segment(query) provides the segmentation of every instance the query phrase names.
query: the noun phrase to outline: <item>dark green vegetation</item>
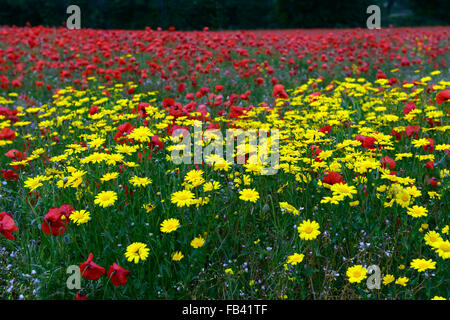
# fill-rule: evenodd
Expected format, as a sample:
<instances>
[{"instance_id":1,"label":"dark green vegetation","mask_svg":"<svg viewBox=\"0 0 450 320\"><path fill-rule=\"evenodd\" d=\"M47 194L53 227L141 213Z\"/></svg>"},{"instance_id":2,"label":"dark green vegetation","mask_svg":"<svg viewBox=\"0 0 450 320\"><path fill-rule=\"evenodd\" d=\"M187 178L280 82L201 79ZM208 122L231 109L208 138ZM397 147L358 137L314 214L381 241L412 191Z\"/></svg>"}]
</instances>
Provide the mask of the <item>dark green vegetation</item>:
<instances>
[{"instance_id":1,"label":"dark green vegetation","mask_svg":"<svg viewBox=\"0 0 450 320\"><path fill-rule=\"evenodd\" d=\"M400 0L361 0L347 1L325 0L318 1L302 0L139 0L1 0L0 24L24 26L28 22L33 26L38 25L61 26L67 18L66 8L73 3L81 8L82 27L91 28L122 29L142 29L146 27L155 28L160 27L166 29L172 26L180 30L199 30L206 26L212 29L253 29L286 28L320 28L365 27L368 16L366 10L369 5L375 4L380 6L382 26L429 25L447 25L449 21L450 2L446 0L414 0L410 1Z\"/></svg>"}]
</instances>

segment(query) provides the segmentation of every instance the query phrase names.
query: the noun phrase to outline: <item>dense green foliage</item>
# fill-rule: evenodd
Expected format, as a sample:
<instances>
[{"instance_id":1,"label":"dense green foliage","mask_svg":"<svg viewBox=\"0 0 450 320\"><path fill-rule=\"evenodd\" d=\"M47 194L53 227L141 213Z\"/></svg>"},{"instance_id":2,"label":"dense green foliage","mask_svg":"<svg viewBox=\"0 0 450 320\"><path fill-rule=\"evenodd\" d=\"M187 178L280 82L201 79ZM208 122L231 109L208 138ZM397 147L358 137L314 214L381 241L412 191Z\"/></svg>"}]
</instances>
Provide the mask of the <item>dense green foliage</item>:
<instances>
[{"instance_id":1,"label":"dense green foliage","mask_svg":"<svg viewBox=\"0 0 450 320\"><path fill-rule=\"evenodd\" d=\"M324 0L319 1L303 0L141 0L1 0L0 25L14 25L23 26L28 22L33 25L61 26L67 19L66 7L74 3L81 8L82 27L93 28L142 29L147 26L153 28L161 27L165 29L171 26L181 30L201 29L206 26L212 29L310 28L360 27L364 27L368 16L366 10L369 5L376 4L380 6L382 11L382 25L425 25L448 24L449 16L450 2L445 0L425 0L402 1L360 0L346 1Z\"/></svg>"}]
</instances>

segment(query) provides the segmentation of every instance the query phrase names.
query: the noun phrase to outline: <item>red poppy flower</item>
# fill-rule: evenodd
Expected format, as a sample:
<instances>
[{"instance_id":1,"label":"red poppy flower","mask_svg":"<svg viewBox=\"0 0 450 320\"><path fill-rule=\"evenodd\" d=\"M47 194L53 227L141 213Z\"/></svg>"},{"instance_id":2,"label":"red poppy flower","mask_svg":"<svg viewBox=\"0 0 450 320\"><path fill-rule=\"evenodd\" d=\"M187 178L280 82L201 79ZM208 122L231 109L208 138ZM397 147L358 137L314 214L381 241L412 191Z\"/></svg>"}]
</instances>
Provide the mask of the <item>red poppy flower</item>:
<instances>
[{"instance_id":1,"label":"red poppy flower","mask_svg":"<svg viewBox=\"0 0 450 320\"><path fill-rule=\"evenodd\" d=\"M391 129L391 135L395 137L397 141L398 140L402 140L400 139L405 136L405 132L399 132L393 129Z\"/></svg>"},{"instance_id":2,"label":"red poppy flower","mask_svg":"<svg viewBox=\"0 0 450 320\"><path fill-rule=\"evenodd\" d=\"M91 106L89 110L89 114L92 115L98 113L99 109L98 106L92 105L94 106Z\"/></svg>"},{"instance_id":3,"label":"red poppy flower","mask_svg":"<svg viewBox=\"0 0 450 320\"><path fill-rule=\"evenodd\" d=\"M323 133L330 133L331 131L331 127L332 129L331 125L325 125L327 126L323 126L319 128L319 131Z\"/></svg>"},{"instance_id":4,"label":"red poppy flower","mask_svg":"<svg viewBox=\"0 0 450 320\"><path fill-rule=\"evenodd\" d=\"M441 122L438 118L437 120L432 118L424 118L424 121L427 121L431 129L432 128L436 126L440 126L441 124Z\"/></svg>"},{"instance_id":5,"label":"red poppy flower","mask_svg":"<svg viewBox=\"0 0 450 320\"><path fill-rule=\"evenodd\" d=\"M388 84L389 82L390 87L391 86L395 84L398 83L398 79L394 77L390 78Z\"/></svg>"},{"instance_id":6,"label":"red poppy flower","mask_svg":"<svg viewBox=\"0 0 450 320\"><path fill-rule=\"evenodd\" d=\"M311 153L312 151L311 157L315 158L317 160L315 161L322 162L320 161L322 160L318 159L318 155L323 151L322 149L315 145L312 145L311 148Z\"/></svg>"},{"instance_id":7,"label":"red poppy flower","mask_svg":"<svg viewBox=\"0 0 450 320\"><path fill-rule=\"evenodd\" d=\"M0 233L5 237L10 240L16 239L15 238L11 233L17 231L18 231L18 227L16 226L14 221L10 213L4 212L0 212Z\"/></svg>"},{"instance_id":8,"label":"red poppy flower","mask_svg":"<svg viewBox=\"0 0 450 320\"><path fill-rule=\"evenodd\" d=\"M12 180L17 180L19 179L19 175L13 170L9 169L5 171L4 169L1 169L2 177L9 181Z\"/></svg>"},{"instance_id":9,"label":"red poppy flower","mask_svg":"<svg viewBox=\"0 0 450 320\"><path fill-rule=\"evenodd\" d=\"M165 98L164 97L163 102L162 104L164 108L170 107L174 105L175 103L175 101L171 98Z\"/></svg>"},{"instance_id":10,"label":"red poppy flower","mask_svg":"<svg viewBox=\"0 0 450 320\"><path fill-rule=\"evenodd\" d=\"M434 168L434 162L432 161L428 161L427 163L426 161L425 168L432 169Z\"/></svg>"},{"instance_id":11,"label":"red poppy flower","mask_svg":"<svg viewBox=\"0 0 450 320\"><path fill-rule=\"evenodd\" d=\"M375 149L375 144L374 144L377 140L376 138L372 137L365 136L361 135L356 135L356 140L360 141L362 143L362 147L364 148L371 149Z\"/></svg>"},{"instance_id":12,"label":"red poppy flower","mask_svg":"<svg viewBox=\"0 0 450 320\"><path fill-rule=\"evenodd\" d=\"M342 175L336 172L330 171L328 171L326 176L323 178L322 183L333 185L337 183L343 183L343 179Z\"/></svg>"},{"instance_id":13,"label":"red poppy flower","mask_svg":"<svg viewBox=\"0 0 450 320\"><path fill-rule=\"evenodd\" d=\"M188 134L190 130L190 128L185 126L171 125L170 125L167 130L167 135L172 136L173 133L178 131L178 134L183 134L183 136L186 134Z\"/></svg>"},{"instance_id":14,"label":"red poppy flower","mask_svg":"<svg viewBox=\"0 0 450 320\"><path fill-rule=\"evenodd\" d=\"M114 138L114 140L118 142L123 143L123 141L121 141L121 138L131 133L131 131L136 127L132 126L129 122L127 122L123 124L118 126L118 131L115 135Z\"/></svg>"},{"instance_id":15,"label":"red poppy flower","mask_svg":"<svg viewBox=\"0 0 450 320\"><path fill-rule=\"evenodd\" d=\"M381 166L384 168L388 167L390 169L395 169L396 165L396 163L393 159L388 156L385 156L385 157L381 159Z\"/></svg>"},{"instance_id":16,"label":"red poppy flower","mask_svg":"<svg viewBox=\"0 0 450 320\"><path fill-rule=\"evenodd\" d=\"M379 70L376 76L377 79L385 79L387 78L385 74L380 70Z\"/></svg>"},{"instance_id":17,"label":"red poppy flower","mask_svg":"<svg viewBox=\"0 0 450 320\"><path fill-rule=\"evenodd\" d=\"M140 115L140 116L144 118L148 116L147 111L146 113L146 108L150 106L150 104L148 103L142 102L138 104L137 109L137 110Z\"/></svg>"},{"instance_id":18,"label":"red poppy flower","mask_svg":"<svg viewBox=\"0 0 450 320\"><path fill-rule=\"evenodd\" d=\"M419 126L406 126L405 128L405 132L408 138L411 138L413 135L417 138L421 127Z\"/></svg>"},{"instance_id":19,"label":"red poppy flower","mask_svg":"<svg viewBox=\"0 0 450 320\"><path fill-rule=\"evenodd\" d=\"M277 98L286 99L288 98L288 96L284 89L284 86L281 84L275 84L273 88L273 97Z\"/></svg>"},{"instance_id":20,"label":"red poppy flower","mask_svg":"<svg viewBox=\"0 0 450 320\"><path fill-rule=\"evenodd\" d=\"M83 293L85 292L77 292L76 297L75 299L78 300L87 300L87 298L85 294Z\"/></svg>"},{"instance_id":21,"label":"red poppy flower","mask_svg":"<svg viewBox=\"0 0 450 320\"><path fill-rule=\"evenodd\" d=\"M434 140L430 138L427 138L427 139L429 143L426 145L424 145L422 146L423 150L424 150L431 153L434 151Z\"/></svg>"},{"instance_id":22,"label":"red poppy flower","mask_svg":"<svg viewBox=\"0 0 450 320\"><path fill-rule=\"evenodd\" d=\"M436 102L439 106L450 99L450 90L444 90L440 92L436 95Z\"/></svg>"},{"instance_id":23,"label":"red poppy flower","mask_svg":"<svg viewBox=\"0 0 450 320\"><path fill-rule=\"evenodd\" d=\"M153 135L155 136L152 136L151 142L148 143L148 147L155 152L159 151L159 150L163 149L164 145L163 143L157 135ZM156 149L154 148L157 147Z\"/></svg>"},{"instance_id":24,"label":"red poppy flower","mask_svg":"<svg viewBox=\"0 0 450 320\"><path fill-rule=\"evenodd\" d=\"M50 208L45 216L41 226L42 231L47 234L53 234L54 236L58 236L63 235L67 227L67 219L62 211L58 208Z\"/></svg>"},{"instance_id":25,"label":"red poppy flower","mask_svg":"<svg viewBox=\"0 0 450 320\"><path fill-rule=\"evenodd\" d=\"M415 104L412 102L407 103L404 107L404 110L403 111L404 115L406 115L410 113L410 112L416 108Z\"/></svg>"},{"instance_id":26,"label":"red poppy flower","mask_svg":"<svg viewBox=\"0 0 450 320\"><path fill-rule=\"evenodd\" d=\"M427 180L428 184L435 188L437 187L439 182L441 181L439 180L434 177L431 178Z\"/></svg>"},{"instance_id":27,"label":"red poppy flower","mask_svg":"<svg viewBox=\"0 0 450 320\"><path fill-rule=\"evenodd\" d=\"M94 257L92 253L90 253L87 260L81 264L80 265L80 271L83 277L89 280L96 280L102 276L105 272L105 269L92 261L93 257Z\"/></svg>"},{"instance_id":28,"label":"red poppy flower","mask_svg":"<svg viewBox=\"0 0 450 320\"><path fill-rule=\"evenodd\" d=\"M190 102L184 106L182 107L182 111L188 113L190 113L194 111L197 105L198 104L194 101L192 101Z\"/></svg>"},{"instance_id":29,"label":"red poppy flower","mask_svg":"<svg viewBox=\"0 0 450 320\"><path fill-rule=\"evenodd\" d=\"M112 264L114 265L111 265L109 270L107 274L107 277L109 277L114 285L117 286L121 285L124 286L128 280L128 275L131 272L120 266L115 263Z\"/></svg>"},{"instance_id":30,"label":"red poppy flower","mask_svg":"<svg viewBox=\"0 0 450 320\"><path fill-rule=\"evenodd\" d=\"M239 118L244 115L245 111L248 111L248 109L240 106L232 106L229 114L229 118L235 118L235 119Z\"/></svg>"},{"instance_id":31,"label":"red poppy flower","mask_svg":"<svg viewBox=\"0 0 450 320\"><path fill-rule=\"evenodd\" d=\"M13 160L17 161L21 161L25 159L26 155L27 154L24 154L18 150L16 149L12 149L5 153L6 158L7 157L8 157Z\"/></svg>"},{"instance_id":32,"label":"red poppy flower","mask_svg":"<svg viewBox=\"0 0 450 320\"><path fill-rule=\"evenodd\" d=\"M71 205L67 204L63 204L60 208L60 210L64 216L68 219L74 210L75 212L75 210Z\"/></svg>"},{"instance_id":33,"label":"red poppy flower","mask_svg":"<svg viewBox=\"0 0 450 320\"><path fill-rule=\"evenodd\" d=\"M186 88L186 84L184 83L179 83L177 87L177 91L180 93L184 92Z\"/></svg>"},{"instance_id":34,"label":"red poppy flower","mask_svg":"<svg viewBox=\"0 0 450 320\"><path fill-rule=\"evenodd\" d=\"M8 128L3 128L0 132L0 140L11 140L15 139L16 135L16 133L12 130Z\"/></svg>"}]
</instances>

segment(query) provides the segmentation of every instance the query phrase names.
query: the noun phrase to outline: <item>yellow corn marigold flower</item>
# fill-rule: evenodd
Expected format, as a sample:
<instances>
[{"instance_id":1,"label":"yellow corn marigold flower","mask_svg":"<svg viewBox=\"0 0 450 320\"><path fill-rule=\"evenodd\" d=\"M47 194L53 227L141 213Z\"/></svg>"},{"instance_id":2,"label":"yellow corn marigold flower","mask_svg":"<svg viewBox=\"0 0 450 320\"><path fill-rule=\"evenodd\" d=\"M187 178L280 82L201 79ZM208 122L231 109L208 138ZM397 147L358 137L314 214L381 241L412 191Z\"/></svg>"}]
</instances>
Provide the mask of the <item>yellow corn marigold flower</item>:
<instances>
[{"instance_id":1,"label":"yellow corn marigold flower","mask_svg":"<svg viewBox=\"0 0 450 320\"><path fill-rule=\"evenodd\" d=\"M137 264L141 259L143 261L147 259L150 250L148 249L146 244L139 242L135 242L128 246L126 250L125 256L129 262L135 261L133 262Z\"/></svg>"},{"instance_id":2,"label":"yellow corn marigold flower","mask_svg":"<svg viewBox=\"0 0 450 320\"><path fill-rule=\"evenodd\" d=\"M383 285L387 285L391 283L395 280L395 277L393 275L389 274L387 274L387 275L383 277Z\"/></svg>"},{"instance_id":3,"label":"yellow corn marigold flower","mask_svg":"<svg viewBox=\"0 0 450 320\"><path fill-rule=\"evenodd\" d=\"M251 185L249 184L253 181L252 180L251 176L250 176L246 174L244 174L243 177L243 181L244 185Z\"/></svg>"},{"instance_id":4,"label":"yellow corn marigold flower","mask_svg":"<svg viewBox=\"0 0 450 320\"><path fill-rule=\"evenodd\" d=\"M145 209L147 213L149 213L155 209L155 206L153 204L149 203L150 204L145 204L141 207Z\"/></svg>"},{"instance_id":5,"label":"yellow corn marigold flower","mask_svg":"<svg viewBox=\"0 0 450 320\"><path fill-rule=\"evenodd\" d=\"M411 208L408 208L407 210L407 214L412 216L412 217L416 218L424 216L427 216L428 210L424 207L415 205Z\"/></svg>"},{"instance_id":6,"label":"yellow corn marigold flower","mask_svg":"<svg viewBox=\"0 0 450 320\"><path fill-rule=\"evenodd\" d=\"M132 132L129 134L128 138L140 142L148 142L150 141L150 137L153 136L153 135L149 128L144 126L141 126L137 128L134 128Z\"/></svg>"},{"instance_id":7,"label":"yellow corn marigold flower","mask_svg":"<svg viewBox=\"0 0 450 320\"><path fill-rule=\"evenodd\" d=\"M341 183L337 183L333 185L332 185L330 189L333 193L333 196L341 196L348 197L352 199L353 198L353 194L356 194L357 192L356 188L354 186L350 186L347 184Z\"/></svg>"},{"instance_id":8,"label":"yellow corn marigold flower","mask_svg":"<svg viewBox=\"0 0 450 320\"><path fill-rule=\"evenodd\" d=\"M204 178L200 177L197 179L195 179L190 182L190 186L191 184L192 188L194 188L201 185L205 182ZM187 182L184 183L188 184Z\"/></svg>"},{"instance_id":9,"label":"yellow corn marigold flower","mask_svg":"<svg viewBox=\"0 0 450 320\"><path fill-rule=\"evenodd\" d=\"M367 270L361 265L354 265L356 266L349 267L347 270L346 274L349 279L347 280L351 283L359 283L366 278L367 278Z\"/></svg>"},{"instance_id":10,"label":"yellow corn marigold flower","mask_svg":"<svg viewBox=\"0 0 450 320\"><path fill-rule=\"evenodd\" d=\"M240 199L244 201L250 201L254 203L259 199L259 192L257 191L253 188L254 189L244 189L238 193L240 194L239 199Z\"/></svg>"},{"instance_id":11,"label":"yellow corn marigold flower","mask_svg":"<svg viewBox=\"0 0 450 320\"><path fill-rule=\"evenodd\" d=\"M291 213L295 215L299 215L300 213L300 211L293 206L287 202L280 202L279 204L282 212L286 211Z\"/></svg>"},{"instance_id":12,"label":"yellow corn marigold flower","mask_svg":"<svg viewBox=\"0 0 450 320\"><path fill-rule=\"evenodd\" d=\"M302 262L304 258L304 254L293 253L295 254L288 256L287 263L291 264L292 265L296 265L301 262Z\"/></svg>"},{"instance_id":13,"label":"yellow corn marigold flower","mask_svg":"<svg viewBox=\"0 0 450 320\"><path fill-rule=\"evenodd\" d=\"M252 189L244 189L238 193L240 193L240 195L239 199L243 200L244 201L250 201L254 203L259 199L259 194L254 188Z\"/></svg>"},{"instance_id":14,"label":"yellow corn marigold flower","mask_svg":"<svg viewBox=\"0 0 450 320\"><path fill-rule=\"evenodd\" d=\"M94 203L104 208L109 206L113 205L118 198L117 193L113 191L103 191L97 195L94 201Z\"/></svg>"},{"instance_id":15,"label":"yellow corn marigold flower","mask_svg":"<svg viewBox=\"0 0 450 320\"><path fill-rule=\"evenodd\" d=\"M136 146L131 146L124 144L120 144L122 145L117 145L115 148L116 152L120 153L124 153L130 155L137 151L138 147Z\"/></svg>"},{"instance_id":16,"label":"yellow corn marigold flower","mask_svg":"<svg viewBox=\"0 0 450 320\"><path fill-rule=\"evenodd\" d=\"M430 300L448 300L446 298L439 296L435 296Z\"/></svg>"},{"instance_id":17,"label":"yellow corn marigold flower","mask_svg":"<svg viewBox=\"0 0 450 320\"><path fill-rule=\"evenodd\" d=\"M417 148L419 147L428 145L430 143L426 138L422 138L420 139L413 139L412 141L412 145Z\"/></svg>"},{"instance_id":18,"label":"yellow corn marigold flower","mask_svg":"<svg viewBox=\"0 0 450 320\"><path fill-rule=\"evenodd\" d=\"M406 187L404 190L409 194L410 194L411 197L416 198L420 197L422 195L421 191L416 188L417 187L414 186L410 187Z\"/></svg>"},{"instance_id":19,"label":"yellow corn marigold flower","mask_svg":"<svg viewBox=\"0 0 450 320\"><path fill-rule=\"evenodd\" d=\"M396 284L403 286L406 286L406 284L409 280L409 278L405 277L401 277L399 278L395 281L395 285Z\"/></svg>"},{"instance_id":20,"label":"yellow corn marigold flower","mask_svg":"<svg viewBox=\"0 0 450 320\"><path fill-rule=\"evenodd\" d=\"M202 176L204 172L201 170L191 170L186 174L185 179L188 182L192 184L194 181L199 180L203 180L203 176Z\"/></svg>"},{"instance_id":21,"label":"yellow corn marigold flower","mask_svg":"<svg viewBox=\"0 0 450 320\"><path fill-rule=\"evenodd\" d=\"M446 225L441 231L442 233L448 235L449 233L449 225Z\"/></svg>"},{"instance_id":22,"label":"yellow corn marigold flower","mask_svg":"<svg viewBox=\"0 0 450 320\"><path fill-rule=\"evenodd\" d=\"M144 187L152 183L152 180L147 177L142 177L142 178L137 176L133 176L129 181L134 186L140 187Z\"/></svg>"},{"instance_id":23,"label":"yellow corn marigold flower","mask_svg":"<svg viewBox=\"0 0 450 320\"><path fill-rule=\"evenodd\" d=\"M225 268L225 274L228 274L233 275L234 273L232 269L231 268L227 268L226 270Z\"/></svg>"},{"instance_id":24,"label":"yellow corn marigold flower","mask_svg":"<svg viewBox=\"0 0 450 320\"><path fill-rule=\"evenodd\" d=\"M205 242L205 239L199 235L199 236L194 238L191 242L190 245L194 248L199 248L203 246Z\"/></svg>"},{"instance_id":25,"label":"yellow corn marigold flower","mask_svg":"<svg viewBox=\"0 0 450 320\"><path fill-rule=\"evenodd\" d=\"M325 196L323 199L321 199L320 203L324 203L339 204L339 202L344 200L344 196L342 195L336 195L332 197Z\"/></svg>"},{"instance_id":26,"label":"yellow corn marigold flower","mask_svg":"<svg viewBox=\"0 0 450 320\"><path fill-rule=\"evenodd\" d=\"M395 200L398 204L404 208L408 206L410 204L411 196L406 190L401 190L400 192L396 194L395 199Z\"/></svg>"},{"instance_id":27,"label":"yellow corn marigold flower","mask_svg":"<svg viewBox=\"0 0 450 320\"><path fill-rule=\"evenodd\" d=\"M109 154L107 157L106 163L109 165L116 165L116 163L122 163L124 161L124 157L123 155L118 153L113 153L115 154Z\"/></svg>"},{"instance_id":28,"label":"yellow corn marigold flower","mask_svg":"<svg viewBox=\"0 0 450 320\"><path fill-rule=\"evenodd\" d=\"M450 244L449 240L444 240L446 241L440 240L433 244L433 247L439 256L445 260L449 258L450 258Z\"/></svg>"},{"instance_id":29,"label":"yellow corn marigold flower","mask_svg":"<svg viewBox=\"0 0 450 320\"><path fill-rule=\"evenodd\" d=\"M312 240L316 238L321 233L319 230L320 226L319 225L316 221L312 221L308 220L304 220L297 228L299 235L300 238L304 240Z\"/></svg>"},{"instance_id":30,"label":"yellow corn marigold flower","mask_svg":"<svg viewBox=\"0 0 450 320\"><path fill-rule=\"evenodd\" d=\"M93 164L102 162L108 159L108 154L98 152L94 152L94 153L88 156L81 160L81 163L93 163Z\"/></svg>"},{"instance_id":31,"label":"yellow corn marigold flower","mask_svg":"<svg viewBox=\"0 0 450 320\"><path fill-rule=\"evenodd\" d=\"M208 164L214 164L216 162L225 161L224 158L218 155L214 154L210 155L205 156L205 163Z\"/></svg>"},{"instance_id":32,"label":"yellow corn marigold flower","mask_svg":"<svg viewBox=\"0 0 450 320\"><path fill-rule=\"evenodd\" d=\"M428 194L431 199L435 199L436 198L440 199L441 197L441 195L436 192L430 191L429 190Z\"/></svg>"},{"instance_id":33,"label":"yellow corn marigold flower","mask_svg":"<svg viewBox=\"0 0 450 320\"><path fill-rule=\"evenodd\" d=\"M178 191L172 194L171 197L171 202L175 204L179 207L190 206L192 203L193 205L195 194L188 190L181 190L183 191Z\"/></svg>"},{"instance_id":34,"label":"yellow corn marigold flower","mask_svg":"<svg viewBox=\"0 0 450 320\"><path fill-rule=\"evenodd\" d=\"M181 261L179 260L183 259L184 256L181 251L178 251L172 254L172 260L175 261Z\"/></svg>"},{"instance_id":35,"label":"yellow corn marigold flower","mask_svg":"<svg viewBox=\"0 0 450 320\"><path fill-rule=\"evenodd\" d=\"M436 262L433 262L432 259L427 260L423 259L413 259L410 265L410 267L415 269L419 272L422 272L428 269L435 269Z\"/></svg>"},{"instance_id":36,"label":"yellow corn marigold flower","mask_svg":"<svg viewBox=\"0 0 450 320\"><path fill-rule=\"evenodd\" d=\"M440 241L442 241L443 240L439 233L438 233L435 231L430 231L426 233L424 237L425 243L430 246L432 246Z\"/></svg>"},{"instance_id":37,"label":"yellow corn marigold flower","mask_svg":"<svg viewBox=\"0 0 450 320\"><path fill-rule=\"evenodd\" d=\"M223 171L228 172L229 168L231 167L232 163L225 160L221 161L218 161L214 162L214 167L212 168L216 171Z\"/></svg>"},{"instance_id":38,"label":"yellow corn marigold flower","mask_svg":"<svg viewBox=\"0 0 450 320\"><path fill-rule=\"evenodd\" d=\"M92 140L87 143L91 148L97 148L101 146L105 143L106 139L102 138L97 138Z\"/></svg>"},{"instance_id":39,"label":"yellow corn marigold flower","mask_svg":"<svg viewBox=\"0 0 450 320\"><path fill-rule=\"evenodd\" d=\"M124 162L124 165L130 168L139 167L139 164L138 164L134 162Z\"/></svg>"},{"instance_id":40,"label":"yellow corn marigold flower","mask_svg":"<svg viewBox=\"0 0 450 320\"><path fill-rule=\"evenodd\" d=\"M70 214L69 219L78 225L87 223L90 219L90 212L89 212L85 210L80 210L78 211L73 211L71 215Z\"/></svg>"},{"instance_id":41,"label":"yellow corn marigold flower","mask_svg":"<svg viewBox=\"0 0 450 320\"><path fill-rule=\"evenodd\" d=\"M207 192L220 189L221 188L221 184L220 183L216 181L211 181L213 182L208 182L203 185L203 191L206 192Z\"/></svg>"},{"instance_id":42,"label":"yellow corn marigold flower","mask_svg":"<svg viewBox=\"0 0 450 320\"><path fill-rule=\"evenodd\" d=\"M206 197L199 197L198 199L192 200L195 202L193 202L196 206L197 207L205 205L209 203L210 198Z\"/></svg>"},{"instance_id":43,"label":"yellow corn marigold flower","mask_svg":"<svg viewBox=\"0 0 450 320\"><path fill-rule=\"evenodd\" d=\"M163 221L160 226L160 231L165 233L169 233L174 231L177 230L180 225L179 219L171 218Z\"/></svg>"},{"instance_id":44,"label":"yellow corn marigold flower","mask_svg":"<svg viewBox=\"0 0 450 320\"><path fill-rule=\"evenodd\" d=\"M24 186L31 191L32 191L43 185L41 182L47 180L45 176L41 175L39 175L33 178L29 178L25 181Z\"/></svg>"},{"instance_id":45,"label":"yellow corn marigold flower","mask_svg":"<svg viewBox=\"0 0 450 320\"><path fill-rule=\"evenodd\" d=\"M119 176L119 173L115 172L111 172L113 173L108 173L104 174L100 180L103 182L109 181L115 179Z\"/></svg>"}]
</instances>

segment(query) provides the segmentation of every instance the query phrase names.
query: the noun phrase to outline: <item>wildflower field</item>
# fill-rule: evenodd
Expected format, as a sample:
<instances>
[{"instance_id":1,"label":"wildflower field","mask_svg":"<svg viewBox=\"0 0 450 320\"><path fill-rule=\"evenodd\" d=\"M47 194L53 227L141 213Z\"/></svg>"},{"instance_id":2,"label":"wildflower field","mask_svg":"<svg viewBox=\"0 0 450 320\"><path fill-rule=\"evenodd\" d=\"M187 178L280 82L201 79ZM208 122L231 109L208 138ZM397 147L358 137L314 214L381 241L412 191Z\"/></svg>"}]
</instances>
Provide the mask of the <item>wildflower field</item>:
<instances>
[{"instance_id":1,"label":"wildflower field","mask_svg":"<svg viewBox=\"0 0 450 320\"><path fill-rule=\"evenodd\" d=\"M104 30L33 27L0 27L0 299L447 299L450 249L449 234L450 138L449 27L416 28L238 31L204 31ZM250 148L251 135L229 150L226 133L232 130L255 131L271 148ZM67 269L74 264L81 274L81 288L69 288ZM368 287L367 279L379 275L379 287ZM179 163L174 158L177 154L190 161ZM189 149L180 143L191 139ZM272 148L276 133L278 145Z\"/></svg>"}]
</instances>

